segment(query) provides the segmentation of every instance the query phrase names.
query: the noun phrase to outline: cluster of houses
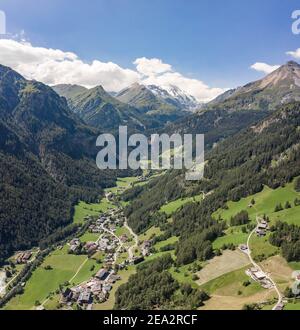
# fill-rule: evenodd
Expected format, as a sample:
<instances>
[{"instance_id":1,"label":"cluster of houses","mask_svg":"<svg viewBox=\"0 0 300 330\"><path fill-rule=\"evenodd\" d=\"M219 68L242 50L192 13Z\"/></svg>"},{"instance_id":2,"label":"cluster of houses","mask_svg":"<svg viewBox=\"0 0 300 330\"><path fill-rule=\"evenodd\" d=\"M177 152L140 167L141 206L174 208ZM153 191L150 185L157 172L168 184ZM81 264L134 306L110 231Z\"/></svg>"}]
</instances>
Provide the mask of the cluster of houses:
<instances>
[{"instance_id":1,"label":"cluster of houses","mask_svg":"<svg viewBox=\"0 0 300 330\"><path fill-rule=\"evenodd\" d=\"M247 275L251 277L254 281L258 282L263 288L268 289L269 289L273 287L273 283L268 279L266 274L262 271L259 269L255 267L251 267L253 268L249 268L246 272Z\"/></svg>"},{"instance_id":2,"label":"cluster of houses","mask_svg":"<svg viewBox=\"0 0 300 330\"><path fill-rule=\"evenodd\" d=\"M142 256L143 255L145 257L150 255L151 254L150 250L152 245L152 241L150 240L145 240L141 245Z\"/></svg>"},{"instance_id":3,"label":"cluster of houses","mask_svg":"<svg viewBox=\"0 0 300 330\"><path fill-rule=\"evenodd\" d=\"M61 296L60 302L61 304L70 306L74 304L77 304L83 308L90 309L93 303L94 302L101 303L105 302L108 298L113 285L116 282L122 278L112 270L110 270L103 268L97 272L95 276L88 281L77 286L71 288L67 288L62 291Z\"/></svg>"},{"instance_id":4,"label":"cluster of houses","mask_svg":"<svg viewBox=\"0 0 300 330\"><path fill-rule=\"evenodd\" d=\"M16 260L17 264L24 264L28 263L32 256L32 252L28 251L26 252L22 252L18 254Z\"/></svg>"},{"instance_id":5,"label":"cluster of houses","mask_svg":"<svg viewBox=\"0 0 300 330\"><path fill-rule=\"evenodd\" d=\"M83 254L92 255L98 251L104 251L104 252L113 254L118 246L119 240L116 238L109 235L104 234L99 240L99 241L94 242L92 241L84 243L81 242L80 239L76 238L69 242L69 247L70 245L69 251L70 253L79 254Z\"/></svg>"},{"instance_id":6,"label":"cluster of houses","mask_svg":"<svg viewBox=\"0 0 300 330\"><path fill-rule=\"evenodd\" d=\"M269 226L267 221L263 220L261 220L261 221L258 225L256 231L256 233L258 237L262 237L266 236L267 232L268 229L269 231Z\"/></svg>"},{"instance_id":7,"label":"cluster of houses","mask_svg":"<svg viewBox=\"0 0 300 330\"><path fill-rule=\"evenodd\" d=\"M130 241L130 237L125 233L118 237L115 234L117 226L122 227L126 220L121 209L113 209L102 215L97 220L93 220L89 226L88 231L91 233L95 233L99 234L99 239L94 242L81 242L79 238L72 239L69 243L69 252L71 253L92 255L98 251L106 252L103 261L103 267L91 278L86 282L71 288L67 288L62 291L60 300L61 304L72 307L75 304L84 309L90 309L93 303L101 303L107 300L114 283L121 278L114 269L124 269L130 264L135 265L144 261L145 257L150 255L150 250L153 243L151 240L145 240L140 246L143 255L133 256L116 265L116 252L121 253L126 252L129 247L125 244Z\"/></svg>"}]
</instances>

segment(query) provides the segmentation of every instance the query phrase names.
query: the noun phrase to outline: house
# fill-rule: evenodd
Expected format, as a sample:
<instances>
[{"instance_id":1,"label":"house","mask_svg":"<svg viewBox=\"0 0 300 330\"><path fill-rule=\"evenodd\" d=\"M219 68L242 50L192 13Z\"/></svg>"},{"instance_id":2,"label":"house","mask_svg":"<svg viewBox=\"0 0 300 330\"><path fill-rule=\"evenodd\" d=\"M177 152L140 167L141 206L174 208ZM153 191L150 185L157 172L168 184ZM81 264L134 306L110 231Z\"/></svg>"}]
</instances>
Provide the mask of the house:
<instances>
[{"instance_id":1,"label":"house","mask_svg":"<svg viewBox=\"0 0 300 330\"><path fill-rule=\"evenodd\" d=\"M95 277L102 281L103 281L108 277L109 273L107 270L102 268L103 269L101 269L96 273Z\"/></svg>"},{"instance_id":2,"label":"house","mask_svg":"<svg viewBox=\"0 0 300 330\"><path fill-rule=\"evenodd\" d=\"M69 302L73 299L73 293L71 289L67 288L62 292L60 302L64 304L68 303Z\"/></svg>"},{"instance_id":3,"label":"house","mask_svg":"<svg viewBox=\"0 0 300 330\"><path fill-rule=\"evenodd\" d=\"M255 271L252 271L253 275L255 278L256 279L260 281L266 278L266 277L265 273L259 270L255 269Z\"/></svg>"},{"instance_id":4,"label":"house","mask_svg":"<svg viewBox=\"0 0 300 330\"><path fill-rule=\"evenodd\" d=\"M98 246L95 242L87 242L84 246L84 249L88 252L86 253L91 254L93 253L97 250Z\"/></svg>"},{"instance_id":5,"label":"house","mask_svg":"<svg viewBox=\"0 0 300 330\"><path fill-rule=\"evenodd\" d=\"M106 198L110 201L113 201L114 199L114 194L111 192L110 192L106 194Z\"/></svg>"},{"instance_id":6,"label":"house","mask_svg":"<svg viewBox=\"0 0 300 330\"><path fill-rule=\"evenodd\" d=\"M27 263L30 259L32 255L32 253L30 252L23 252L25 253L20 253L17 258L17 263L19 264L23 264Z\"/></svg>"},{"instance_id":7,"label":"house","mask_svg":"<svg viewBox=\"0 0 300 330\"><path fill-rule=\"evenodd\" d=\"M248 251L248 246L244 244L241 244L239 247L239 249L243 252L247 253Z\"/></svg>"},{"instance_id":8,"label":"house","mask_svg":"<svg viewBox=\"0 0 300 330\"><path fill-rule=\"evenodd\" d=\"M90 287L91 292L95 295L98 295L101 291L102 293L102 285L99 281L95 282L97 281L93 282L91 286Z\"/></svg>"},{"instance_id":9,"label":"house","mask_svg":"<svg viewBox=\"0 0 300 330\"><path fill-rule=\"evenodd\" d=\"M75 253L79 248L79 246L77 245L71 245L69 251L73 253Z\"/></svg>"},{"instance_id":10,"label":"house","mask_svg":"<svg viewBox=\"0 0 300 330\"><path fill-rule=\"evenodd\" d=\"M78 238L75 238L71 240L69 244L72 246L72 245L76 245L79 246L81 242L80 241Z\"/></svg>"},{"instance_id":11,"label":"house","mask_svg":"<svg viewBox=\"0 0 300 330\"><path fill-rule=\"evenodd\" d=\"M118 275L115 274L111 275L108 281L108 282L112 284L121 279L122 278Z\"/></svg>"},{"instance_id":12,"label":"house","mask_svg":"<svg viewBox=\"0 0 300 330\"><path fill-rule=\"evenodd\" d=\"M120 239L123 243L127 242L128 238L126 234L124 234L120 236Z\"/></svg>"},{"instance_id":13,"label":"house","mask_svg":"<svg viewBox=\"0 0 300 330\"><path fill-rule=\"evenodd\" d=\"M274 310L283 310L284 309L284 305L282 302L280 303L279 304L275 306Z\"/></svg>"},{"instance_id":14,"label":"house","mask_svg":"<svg viewBox=\"0 0 300 330\"><path fill-rule=\"evenodd\" d=\"M112 287L113 286L109 284L105 284L104 286L103 284L102 292L105 294L109 293L111 291Z\"/></svg>"},{"instance_id":15,"label":"house","mask_svg":"<svg viewBox=\"0 0 300 330\"><path fill-rule=\"evenodd\" d=\"M266 236L266 231L261 229L257 229L256 232L257 236L262 237Z\"/></svg>"},{"instance_id":16,"label":"house","mask_svg":"<svg viewBox=\"0 0 300 330\"><path fill-rule=\"evenodd\" d=\"M102 292L98 294L99 303L102 303L106 301L108 297L107 293Z\"/></svg>"},{"instance_id":17,"label":"house","mask_svg":"<svg viewBox=\"0 0 300 330\"><path fill-rule=\"evenodd\" d=\"M78 299L78 303L81 304L87 304L91 302L91 300L92 296L90 291L89 290L85 290L81 292Z\"/></svg>"},{"instance_id":18,"label":"house","mask_svg":"<svg viewBox=\"0 0 300 330\"><path fill-rule=\"evenodd\" d=\"M137 257L133 258L133 264L135 265L140 263L144 261L145 260L144 257Z\"/></svg>"},{"instance_id":19,"label":"house","mask_svg":"<svg viewBox=\"0 0 300 330\"><path fill-rule=\"evenodd\" d=\"M258 229L261 230L267 230L268 228L268 224L266 222L262 222L258 225Z\"/></svg>"}]
</instances>

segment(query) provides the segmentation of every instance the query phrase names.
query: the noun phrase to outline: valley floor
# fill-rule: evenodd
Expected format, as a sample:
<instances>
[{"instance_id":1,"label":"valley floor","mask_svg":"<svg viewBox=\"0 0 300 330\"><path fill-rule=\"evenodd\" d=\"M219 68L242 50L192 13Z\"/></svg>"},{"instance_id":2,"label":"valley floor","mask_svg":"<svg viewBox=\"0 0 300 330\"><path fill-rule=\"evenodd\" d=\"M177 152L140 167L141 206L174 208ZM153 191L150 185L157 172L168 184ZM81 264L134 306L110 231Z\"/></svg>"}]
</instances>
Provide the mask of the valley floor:
<instances>
[{"instance_id":1,"label":"valley floor","mask_svg":"<svg viewBox=\"0 0 300 330\"><path fill-rule=\"evenodd\" d=\"M155 252L151 253L145 251L148 242L154 237L162 234L160 228L152 227L137 237L128 226L126 220L117 223L123 216L119 206L109 197L111 193L117 195L135 184L146 184L135 178L124 178L118 180L116 187L106 190L106 197L98 204L79 203L75 208L74 223L84 224L90 216L95 216L95 220L104 215L106 220L100 225L101 229L99 233L88 230L78 238L83 245L89 243L100 243L105 237L114 244L111 252L97 250L88 257L86 254L70 254L70 241L62 246L58 246L45 258L43 262L34 272L24 286L24 292L14 297L6 304L5 309L70 309L83 308L99 310L108 310L113 309L115 301L115 293L120 285L127 282L129 277L136 272L136 265L133 260L143 257L140 261L154 259L166 253L171 253L174 257L174 250L165 252L163 248L178 241L179 237L172 237L166 240L156 243L152 247ZM286 288L293 286L292 271L300 269L300 263L287 263L280 255L280 251L269 243L268 237L259 237L243 230L242 226L230 227L230 218L242 210L247 210L251 221L255 227L257 216L267 215L270 219L270 225L280 220L299 225L299 219L300 207L295 206L278 212L274 212L275 204L288 202L292 204L295 198L300 198L300 194L295 191L292 183L283 188L273 190L266 187L262 192L244 199L238 202L228 202L228 209L219 209L213 216L227 222L228 226L223 236L217 239L213 244L215 250L220 250L222 254L206 262L199 262L179 267L172 267L169 271L176 280L182 283L189 283L194 287L198 287L206 291L211 297L200 310L223 310L242 309L245 305L258 304L261 309L272 309L277 301L277 295L274 288L266 289L258 282L254 280L245 273L252 266L248 254L240 250L240 245L245 245L250 236L249 244L253 258L266 275L271 277L282 294ZM96 273L105 266L108 259L113 270L115 264L125 266L117 272L119 279L114 282L104 281L101 285L110 284L111 288L107 293L103 302L96 301L79 305L73 301L67 304L61 304L61 288L84 287L87 282L94 278ZM200 202L204 196L200 195L192 198L181 199L165 205L160 209L171 218L174 212L183 205L190 202ZM300 309L299 300L285 300L285 309ZM0 287L12 279L5 279L0 271ZM18 264L17 273L24 267ZM254 198L255 206L249 206ZM230 249L225 247L231 245Z\"/></svg>"}]
</instances>

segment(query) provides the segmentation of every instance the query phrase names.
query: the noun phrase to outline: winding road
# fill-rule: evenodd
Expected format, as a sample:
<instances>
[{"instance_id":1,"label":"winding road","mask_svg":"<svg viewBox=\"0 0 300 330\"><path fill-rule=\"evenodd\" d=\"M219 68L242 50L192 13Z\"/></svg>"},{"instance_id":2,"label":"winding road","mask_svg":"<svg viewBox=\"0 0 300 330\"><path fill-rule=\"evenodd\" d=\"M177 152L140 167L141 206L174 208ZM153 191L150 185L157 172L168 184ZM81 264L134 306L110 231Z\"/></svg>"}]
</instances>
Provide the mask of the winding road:
<instances>
[{"instance_id":1,"label":"winding road","mask_svg":"<svg viewBox=\"0 0 300 330\"><path fill-rule=\"evenodd\" d=\"M268 279L272 284L277 294L278 298L278 300L276 304L273 308L272 310L276 310L278 306L282 304L283 297L277 285L273 279L266 273L262 270L262 269L254 260L251 255L250 242L251 238L258 228L258 227L260 223L258 215L256 213L256 219L257 225L254 229L249 235L247 241L247 247L248 251L247 254L252 265L260 271L266 275L266 279Z\"/></svg>"}]
</instances>

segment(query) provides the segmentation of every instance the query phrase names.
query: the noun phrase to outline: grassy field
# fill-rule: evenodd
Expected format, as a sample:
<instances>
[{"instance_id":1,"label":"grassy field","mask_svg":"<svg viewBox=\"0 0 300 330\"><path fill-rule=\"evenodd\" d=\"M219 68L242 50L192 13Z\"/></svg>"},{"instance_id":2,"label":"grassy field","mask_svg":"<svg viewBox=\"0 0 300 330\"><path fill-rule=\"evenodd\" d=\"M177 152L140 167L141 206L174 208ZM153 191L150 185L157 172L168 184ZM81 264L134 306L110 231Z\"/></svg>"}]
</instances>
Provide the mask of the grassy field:
<instances>
[{"instance_id":1,"label":"grassy field","mask_svg":"<svg viewBox=\"0 0 300 330\"><path fill-rule=\"evenodd\" d=\"M287 305L286 303L284 310L295 310L299 311L300 309L300 302L299 300L297 301L288 303Z\"/></svg>"},{"instance_id":2,"label":"grassy field","mask_svg":"<svg viewBox=\"0 0 300 330\"><path fill-rule=\"evenodd\" d=\"M193 280L193 275L194 275L190 269L189 268L193 265L187 265L176 268L174 267L170 268L169 272L170 272L174 279L175 279L180 283L189 283L192 287L197 288L199 288L198 287L197 283Z\"/></svg>"},{"instance_id":3,"label":"grassy field","mask_svg":"<svg viewBox=\"0 0 300 330\"><path fill-rule=\"evenodd\" d=\"M121 236L125 234L126 234L128 238L132 238L130 237L132 236L127 228L123 227L116 227L116 233L115 231L116 236L120 237Z\"/></svg>"},{"instance_id":4,"label":"grassy field","mask_svg":"<svg viewBox=\"0 0 300 330\"><path fill-rule=\"evenodd\" d=\"M11 309L24 310L33 309L36 301L43 302L48 297L49 293L55 292L59 287L59 285L63 284L71 279L84 261L87 260L87 261L80 270L76 277L72 280L71 284L78 284L89 279L97 270L101 268L101 264L97 264L96 259L87 259L87 257L83 255L80 256L68 254L68 246L64 246L62 250L57 250L50 254L44 261L41 266L36 269L31 277L26 284L23 294L15 297L6 305L5 309ZM51 266L52 270L45 270L45 266ZM94 265L94 270L91 269Z\"/></svg>"},{"instance_id":5,"label":"grassy field","mask_svg":"<svg viewBox=\"0 0 300 330\"><path fill-rule=\"evenodd\" d=\"M97 241L100 235L101 234L93 233L86 232L85 234L80 237L80 241L83 243L89 242L93 242Z\"/></svg>"},{"instance_id":6,"label":"grassy field","mask_svg":"<svg viewBox=\"0 0 300 330\"><path fill-rule=\"evenodd\" d=\"M116 186L114 187L108 188L104 190L107 192L117 193L119 189L124 189L128 188L133 184L137 182L138 182L138 177L127 177L123 178L118 178L118 180L116 182Z\"/></svg>"},{"instance_id":7,"label":"grassy field","mask_svg":"<svg viewBox=\"0 0 300 330\"><path fill-rule=\"evenodd\" d=\"M87 260L87 257L83 255L80 256L68 254L68 246L66 245L61 249L56 250L46 257L43 263L33 273L31 277L27 282L24 289L24 293L15 297L7 304L6 309L30 309L34 308L35 302L38 301L41 303L46 299L49 294L56 291L60 285L70 280L74 276L78 269L85 260L87 261L80 270L79 272L72 282L73 283L77 284L88 279L93 275L92 266L99 269L101 265L97 264L95 259ZM104 199L98 204L89 204L82 202L75 206L74 223L84 223L84 217L88 215L97 215L101 212L103 212L114 206ZM81 238L82 242L93 241L97 240L100 235L86 232ZM48 270L44 270L46 266L50 266L52 269Z\"/></svg>"},{"instance_id":8,"label":"grassy field","mask_svg":"<svg viewBox=\"0 0 300 330\"><path fill-rule=\"evenodd\" d=\"M163 212L170 216L171 215L181 207L186 204L189 203L194 202L198 202L202 200L203 198L203 194L192 197L184 198L173 201L161 207L160 212Z\"/></svg>"},{"instance_id":9,"label":"grassy field","mask_svg":"<svg viewBox=\"0 0 300 330\"><path fill-rule=\"evenodd\" d=\"M73 222L79 224L84 222L84 218L87 216L96 216L100 214L98 213L105 212L109 209L114 207L113 205L104 198L103 198L100 203L90 204L84 203L86 202L81 202L77 205L75 207L74 219Z\"/></svg>"},{"instance_id":10,"label":"grassy field","mask_svg":"<svg viewBox=\"0 0 300 330\"><path fill-rule=\"evenodd\" d=\"M294 183L290 183L283 187L273 190L265 186L262 192L256 194L243 199L237 202L227 202L228 209L220 209L213 214L213 216L216 220L220 218L227 222L228 226L230 223L230 218L243 210L247 210L250 218L253 224L256 224L256 215L261 216L265 214L270 218L271 224L273 224L278 220L284 221L290 224L296 224L300 225L300 207L295 207L294 202L295 198L300 198L300 193L297 193L294 189ZM219 238L213 242L214 249L220 249L223 245L232 243L236 246L246 243L249 234L241 232L242 226L238 227L231 227L224 232L224 236ZM269 234L264 238L259 238L253 235L250 242L251 247L254 258L258 260L261 256L265 259L273 255L280 253L280 250L273 246L268 242ZM276 205L281 203L283 208L288 200L293 207L290 209L285 209L280 212L274 212ZM254 199L255 203L254 207L248 207L251 203L252 199Z\"/></svg>"},{"instance_id":11,"label":"grassy field","mask_svg":"<svg viewBox=\"0 0 300 330\"><path fill-rule=\"evenodd\" d=\"M210 294L213 294L223 296L230 296L241 297L250 296L258 292L265 290L257 283L251 280L251 284L247 287L243 286L244 282L249 280L249 277L244 273L247 267L241 269L230 272L208 282L200 287Z\"/></svg>"},{"instance_id":12,"label":"grassy field","mask_svg":"<svg viewBox=\"0 0 300 330\"><path fill-rule=\"evenodd\" d=\"M295 270L300 270L300 262L290 262L289 264L292 269Z\"/></svg>"},{"instance_id":13,"label":"grassy field","mask_svg":"<svg viewBox=\"0 0 300 330\"><path fill-rule=\"evenodd\" d=\"M179 238L175 236L173 236L166 240L159 242L154 245L154 248L158 251L162 248L166 246L172 244L176 244L174 243L178 242Z\"/></svg>"},{"instance_id":14,"label":"grassy field","mask_svg":"<svg viewBox=\"0 0 300 330\"><path fill-rule=\"evenodd\" d=\"M57 250L47 257L41 266L36 269L26 284L23 294L15 297L10 301L6 307L6 309L32 309L36 301L42 302L47 298L48 294L58 289L59 285L71 279L82 262L85 260L86 256L76 256L67 254L68 247L66 246L61 250ZM44 270L45 266L51 266L52 270Z\"/></svg>"},{"instance_id":15,"label":"grassy field","mask_svg":"<svg viewBox=\"0 0 300 330\"><path fill-rule=\"evenodd\" d=\"M247 238L249 234L245 233L244 234L241 230L237 230L231 231L230 229L226 231L225 230L225 235L216 239L213 243L213 248L216 249L221 249L224 245L224 244L228 245L229 244L233 244L236 246L240 245L241 244L245 244L247 240Z\"/></svg>"},{"instance_id":16,"label":"grassy field","mask_svg":"<svg viewBox=\"0 0 300 330\"><path fill-rule=\"evenodd\" d=\"M238 250L235 251L225 250L221 256L217 256L207 262L206 266L197 273L199 280L197 280L198 285L202 285L211 281L214 279L218 278L223 275L242 268L249 265L250 263L249 259L247 255Z\"/></svg>"},{"instance_id":17,"label":"grassy field","mask_svg":"<svg viewBox=\"0 0 300 330\"><path fill-rule=\"evenodd\" d=\"M161 228L155 227L154 226L150 228L145 232L139 235L139 240L142 241L148 240L155 236L158 236L162 234L162 231L159 229Z\"/></svg>"},{"instance_id":18,"label":"grassy field","mask_svg":"<svg viewBox=\"0 0 300 330\"><path fill-rule=\"evenodd\" d=\"M256 215L257 214L261 216L265 214L269 216L271 221L274 222L279 219L289 223L300 224L300 220L299 216L300 212L300 207L295 207L293 201L294 203L295 198L300 198L300 193L297 193L294 189L294 183L288 183L285 187L274 190L267 187L264 187L263 191L259 193L240 200L241 201L235 202L227 202L228 210L220 209L212 215L217 219L220 217L229 223L231 217L235 215L241 211L246 209L249 214L250 218L254 223ZM292 208L275 213L274 210L277 204L281 203L283 207L288 200L291 204ZM255 201L255 207L249 208L250 203L253 198Z\"/></svg>"},{"instance_id":19,"label":"grassy field","mask_svg":"<svg viewBox=\"0 0 300 330\"><path fill-rule=\"evenodd\" d=\"M259 261L259 257L263 255L263 259L265 259L271 256L278 254L280 254L280 249L274 246L269 243L269 239L270 233L268 233L266 237L261 238L254 235L251 237L250 244L250 248L252 252L252 256L254 259Z\"/></svg>"}]
</instances>

